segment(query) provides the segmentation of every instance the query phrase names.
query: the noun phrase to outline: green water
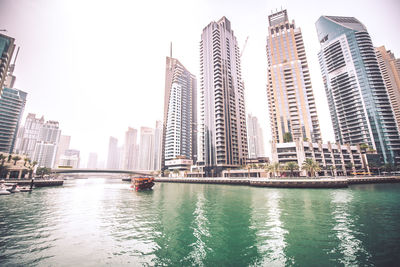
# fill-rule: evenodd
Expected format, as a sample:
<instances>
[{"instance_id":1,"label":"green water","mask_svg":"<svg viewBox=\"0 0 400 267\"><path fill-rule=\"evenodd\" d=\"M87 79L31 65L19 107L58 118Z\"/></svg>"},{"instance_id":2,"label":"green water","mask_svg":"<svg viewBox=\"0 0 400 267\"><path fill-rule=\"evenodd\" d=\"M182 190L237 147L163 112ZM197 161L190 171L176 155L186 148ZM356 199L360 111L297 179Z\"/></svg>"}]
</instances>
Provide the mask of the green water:
<instances>
[{"instance_id":1,"label":"green water","mask_svg":"<svg viewBox=\"0 0 400 267\"><path fill-rule=\"evenodd\" d=\"M112 179L67 180L63 187L37 189L30 193L22 193L0 197L0 266L151 266L355 266L398 266L400 261L400 184L361 185L343 189L279 189L238 186L187 184L156 184L153 191L143 192L130 191L128 184Z\"/></svg>"}]
</instances>

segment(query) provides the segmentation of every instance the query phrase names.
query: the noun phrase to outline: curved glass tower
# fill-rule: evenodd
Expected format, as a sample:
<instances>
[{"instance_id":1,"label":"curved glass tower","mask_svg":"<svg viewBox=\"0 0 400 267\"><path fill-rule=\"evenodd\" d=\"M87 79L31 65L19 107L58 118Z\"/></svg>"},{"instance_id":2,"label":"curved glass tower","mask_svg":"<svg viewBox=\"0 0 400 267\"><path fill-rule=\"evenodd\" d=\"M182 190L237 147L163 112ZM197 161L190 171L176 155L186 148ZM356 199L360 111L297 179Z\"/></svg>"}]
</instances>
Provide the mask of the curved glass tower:
<instances>
[{"instance_id":1,"label":"curved glass tower","mask_svg":"<svg viewBox=\"0 0 400 267\"><path fill-rule=\"evenodd\" d=\"M359 21L353 17L321 16L316 23L317 32L321 47L319 54L319 60L333 124L336 141L342 144L359 144L364 143L375 149L385 163L394 163L399 161L400 140L387 92L381 74L371 39L365 26Z\"/></svg>"}]
</instances>

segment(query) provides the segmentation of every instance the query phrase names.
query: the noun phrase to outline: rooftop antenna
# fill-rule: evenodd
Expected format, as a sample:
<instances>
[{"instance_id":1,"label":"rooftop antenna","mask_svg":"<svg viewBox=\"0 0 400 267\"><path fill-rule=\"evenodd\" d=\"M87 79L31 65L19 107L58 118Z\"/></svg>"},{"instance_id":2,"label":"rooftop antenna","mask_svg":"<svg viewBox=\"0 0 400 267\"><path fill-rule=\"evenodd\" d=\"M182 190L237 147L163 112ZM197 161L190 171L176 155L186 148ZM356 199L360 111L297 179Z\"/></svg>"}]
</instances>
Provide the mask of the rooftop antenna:
<instances>
[{"instance_id":1,"label":"rooftop antenna","mask_svg":"<svg viewBox=\"0 0 400 267\"><path fill-rule=\"evenodd\" d=\"M19 53L20 47L18 46L15 58L14 59L13 65L15 65L17 58Z\"/></svg>"},{"instance_id":2,"label":"rooftop antenna","mask_svg":"<svg viewBox=\"0 0 400 267\"><path fill-rule=\"evenodd\" d=\"M7 32L7 30L5 29L0 29L0 31Z\"/></svg>"},{"instance_id":3,"label":"rooftop antenna","mask_svg":"<svg viewBox=\"0 0 400 267\"><path fill-rule=\"evenodd\" d=\"M172 42L170 42L170 58L172 58Z\"/></svg>"}]
</instances>

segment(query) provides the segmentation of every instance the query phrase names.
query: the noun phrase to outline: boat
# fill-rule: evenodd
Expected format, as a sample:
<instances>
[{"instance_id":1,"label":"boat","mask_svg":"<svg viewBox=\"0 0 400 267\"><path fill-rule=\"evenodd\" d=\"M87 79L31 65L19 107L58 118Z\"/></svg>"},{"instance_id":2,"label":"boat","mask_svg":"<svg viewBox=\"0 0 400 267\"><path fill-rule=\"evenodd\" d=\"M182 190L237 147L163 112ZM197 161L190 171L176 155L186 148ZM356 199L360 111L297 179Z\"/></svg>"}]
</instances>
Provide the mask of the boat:
<instances>
[{"instance_id":1,"label":"boat","mask_svg":"<svg viewBox=\"0 0 400 267\"><path fill-rule=\"evenodd\" d=\"M0 183L0 195L7 195L11 194L7 189L7 187L2 183Z\"/></svg>"},{"instance_id":2,"label":"boat","mask_svg":"<svg viewBox=\"0 0 400 267\"><path fill-rule=\"evenodd\" d=\"M19 188L20 192L31 192L32 190L32 188L26 187L21 187Z\"/></svg>"},{"instance_id":3,"label":"boat","mask_svg":"<svg viewBox=\"0 0 400 267\"><path fill-rule=\"evenodd\" d=\"M132 179L132 183L133 183L131 187L135 189L136 191L151 190L154 185L154 178L152 177L136 177Z\"/></svg>"},{"instance_id":4,"label":"boat","mask_svg":"<svg viewBox=\"0 0 400 267\"><path fill-rule=\"evenodd\" d=\"M19 185L18 187L17 183L7 183L4 185L8 186L7 189L10 193L18 193L20 192Z\"/></svg>"}]
</instances>

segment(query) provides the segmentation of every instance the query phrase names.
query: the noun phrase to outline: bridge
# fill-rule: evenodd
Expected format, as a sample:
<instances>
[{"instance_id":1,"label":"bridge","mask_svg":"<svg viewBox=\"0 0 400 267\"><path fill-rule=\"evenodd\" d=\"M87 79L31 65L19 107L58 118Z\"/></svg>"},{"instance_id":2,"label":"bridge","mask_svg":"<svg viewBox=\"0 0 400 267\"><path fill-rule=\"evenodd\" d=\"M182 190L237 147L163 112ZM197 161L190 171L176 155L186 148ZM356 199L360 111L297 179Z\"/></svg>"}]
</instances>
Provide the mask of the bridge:
<instances>
[{"instance_id":1,"label":"bridge","mask_svg":"<svg viewBox=\"0 0 400 267\"><path fill-rule=\"evenodd\" d=\"M51 172L55 174L66 174L85 173L101 173L120 174L139 175L152 175L153 171L145 171L127 170L123 170L103 169L83 169L65 168L61 168L59 169L52 169Z\"/></svg>"}]
</instances>

